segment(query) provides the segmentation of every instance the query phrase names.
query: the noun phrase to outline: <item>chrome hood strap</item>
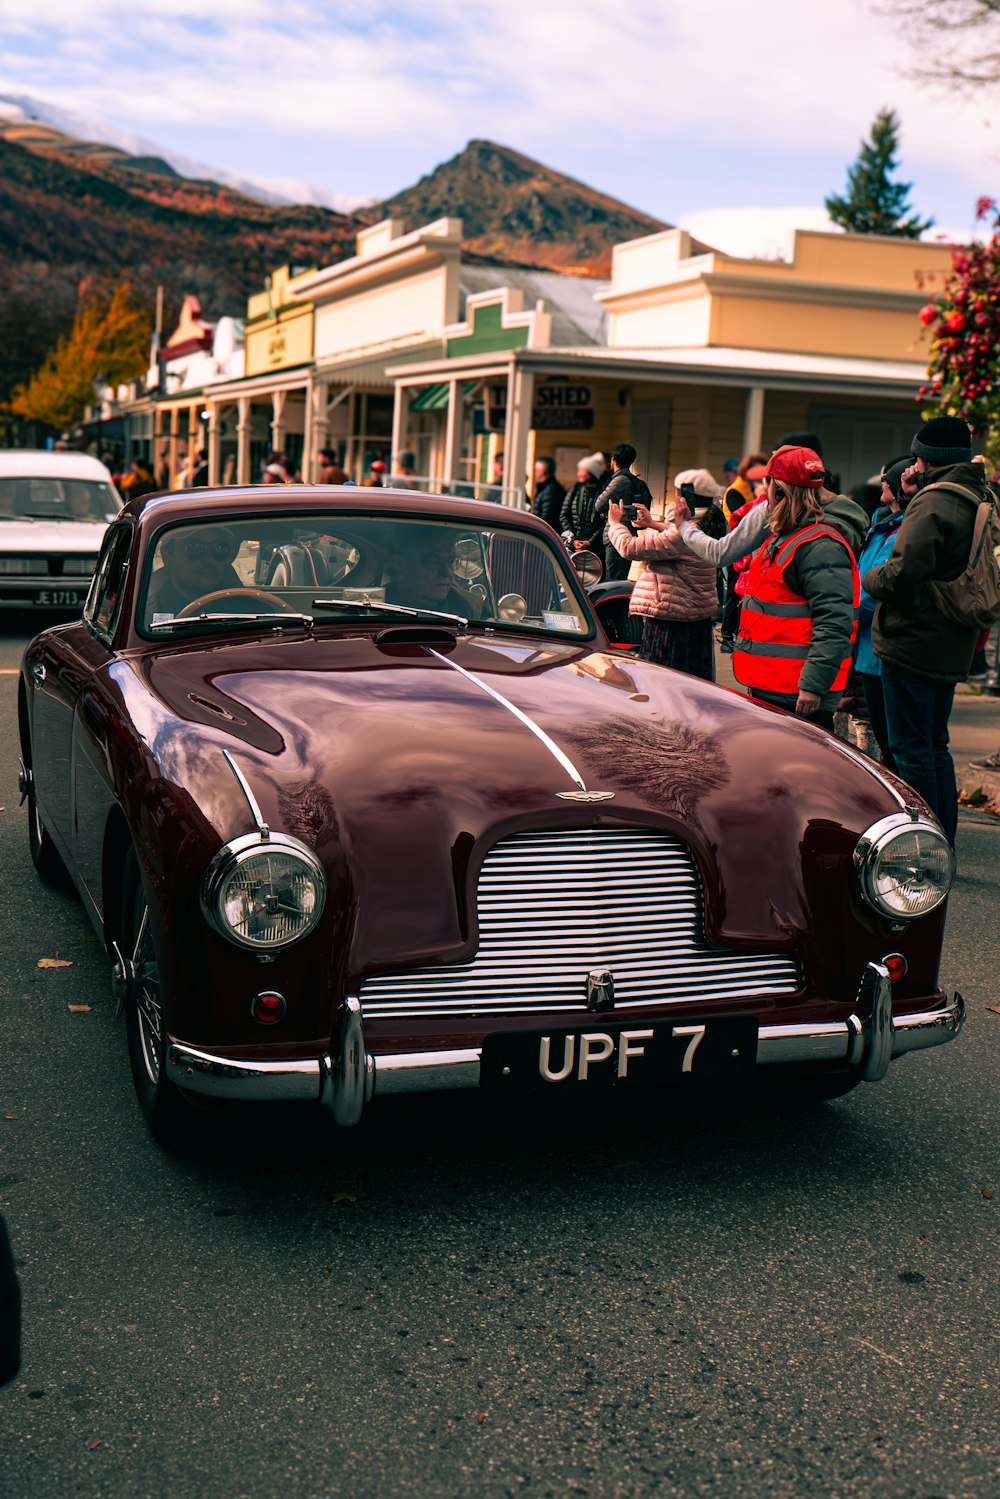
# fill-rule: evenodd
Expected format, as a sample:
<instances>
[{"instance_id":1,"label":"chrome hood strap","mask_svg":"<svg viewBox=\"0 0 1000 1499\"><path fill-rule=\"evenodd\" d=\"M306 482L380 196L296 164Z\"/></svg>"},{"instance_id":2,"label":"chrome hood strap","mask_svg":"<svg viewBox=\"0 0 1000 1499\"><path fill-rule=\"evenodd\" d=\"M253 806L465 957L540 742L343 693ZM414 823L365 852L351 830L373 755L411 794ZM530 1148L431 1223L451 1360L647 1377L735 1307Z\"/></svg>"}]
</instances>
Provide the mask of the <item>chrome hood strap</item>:
<instances>
[{"instance_id":1,"label":"chrome hood strap","mask_svg":"<svg viewBox=\"0 0 1000 1499\"><path fill-rule=\"evenodd\" d=\"M577 768L565 753L535 721L505 697L475 675L427 645L428 653L447 667L458 673L505 708L539 739L566 772L580 791L586 791L585 781Z\"/></svg>"}]
</instances>

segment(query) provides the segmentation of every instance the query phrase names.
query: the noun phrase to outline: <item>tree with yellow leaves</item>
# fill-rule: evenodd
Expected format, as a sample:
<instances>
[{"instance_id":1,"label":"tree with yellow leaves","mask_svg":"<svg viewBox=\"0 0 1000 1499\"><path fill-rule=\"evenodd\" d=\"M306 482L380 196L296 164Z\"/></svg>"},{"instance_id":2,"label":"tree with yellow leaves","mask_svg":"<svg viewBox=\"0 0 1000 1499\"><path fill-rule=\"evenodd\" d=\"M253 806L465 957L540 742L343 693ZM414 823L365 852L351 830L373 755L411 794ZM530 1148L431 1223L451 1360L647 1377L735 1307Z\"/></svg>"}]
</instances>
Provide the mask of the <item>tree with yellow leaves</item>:
<instances>
[{"instance_id":1,"label":"tree with yellow leaves","mask_svg":"<svg viewBox=\"0 0 1000 1499\"><path fill-rule=\"evenodd\" d=\"M127 282L119 284L110 293L86 281L81 287L77 313L71 331L58 342L34 377L14 390L9 404L13 413L63 429L83 417L85 407L95 401L94 385L100 375L111 387L137 378L148 366L152 321L151 311Z\"/></svg>"}]
</instances>

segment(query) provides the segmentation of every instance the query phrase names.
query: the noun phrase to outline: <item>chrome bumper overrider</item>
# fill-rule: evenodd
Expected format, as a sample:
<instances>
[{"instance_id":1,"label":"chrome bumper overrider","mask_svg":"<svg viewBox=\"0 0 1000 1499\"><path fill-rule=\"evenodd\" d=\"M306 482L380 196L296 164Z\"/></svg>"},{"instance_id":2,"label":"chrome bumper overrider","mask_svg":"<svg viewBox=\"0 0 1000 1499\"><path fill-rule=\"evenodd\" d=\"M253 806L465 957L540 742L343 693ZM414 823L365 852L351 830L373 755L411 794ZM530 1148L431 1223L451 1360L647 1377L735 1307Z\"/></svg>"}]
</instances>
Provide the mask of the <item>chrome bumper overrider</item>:
<instances>
[{"instance_id":1,"label":"chrome bumper overrider","mask_svg":"<svg viewBox=\"0 0 1000 1499\"><path fill-rule=\"evenodd\" d=\"M360 1002L351 996L341 1008L338 1030L331 1053L319 1059L251 1063L219 1057L168 1037L167 1064L172 1081L187 1090L213 1096L250 1101L323 1101L342 1125L356 1124L373 1096L478 1087L480 1070L479 1048L373 1056L366 1051ZM892 1059L908 1052L944 1044L957 1036L965 1021L965 1005L961 995L933 1010L894 1018L890 977L882 964L868 964L859 994L860 1007L869 1012L864 1020L853 1013L846 1022L762 1026L759 1030L757 1067L821 1064L854 1068L865 1081L876 1081L884 1076Z\"/></svg>"}]
</instances>

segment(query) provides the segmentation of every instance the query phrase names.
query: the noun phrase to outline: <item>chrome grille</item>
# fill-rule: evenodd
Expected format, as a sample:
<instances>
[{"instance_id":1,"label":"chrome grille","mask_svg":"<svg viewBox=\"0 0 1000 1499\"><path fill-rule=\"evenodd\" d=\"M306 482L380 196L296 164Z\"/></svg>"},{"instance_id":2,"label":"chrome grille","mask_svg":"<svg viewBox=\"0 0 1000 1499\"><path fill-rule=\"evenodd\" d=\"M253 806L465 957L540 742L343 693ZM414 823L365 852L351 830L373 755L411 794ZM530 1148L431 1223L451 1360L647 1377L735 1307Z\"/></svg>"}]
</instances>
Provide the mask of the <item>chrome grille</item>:
<instances>
[{"instance_id":1,"label":"chrome grille","mask_svg":"<svg viewBox=\"0 0 1000 1499\"><path fill-rule=\"evenodd\" d=\"M478 887L479 951L470 962L369 978L361 988L362 1007L379 1016L399 1018L432 1014L478 1015L541 1012L563 1007L585 1013L587 974L594 969L609 968L614 976L616 1010L692 1001L738 1000L744 996L792 994L802 985L799 964L786 954L739 953L709 946L704 940L700 878L689 848L678 838L650 829L600 829L521 834L498 843L484 860Z\"/></svg>"}]
</instances>

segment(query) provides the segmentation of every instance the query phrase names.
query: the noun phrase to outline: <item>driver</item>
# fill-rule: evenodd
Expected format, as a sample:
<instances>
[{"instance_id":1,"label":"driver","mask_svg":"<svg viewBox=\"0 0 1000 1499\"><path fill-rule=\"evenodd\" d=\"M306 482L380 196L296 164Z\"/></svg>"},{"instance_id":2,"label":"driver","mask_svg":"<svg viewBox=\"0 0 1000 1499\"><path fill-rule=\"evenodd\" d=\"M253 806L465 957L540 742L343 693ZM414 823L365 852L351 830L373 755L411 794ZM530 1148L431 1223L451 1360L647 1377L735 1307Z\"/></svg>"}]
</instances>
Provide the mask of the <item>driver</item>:
<instances>
[{"instance_id":1,"label":"driver","mask_svg":"<svg viewBox=\"0 0 1000 1499\"><path fill-rule=\"evenodd\" d=\"M455 545L452 533L448 530L422 535L404 550L397 550L389 560L385 574L387 603L459 615L467 618L476 616L477 602L469 593L457 587L454 573Z\"/></svg>"},{"instance_id":2,"label":"driver","mask_svg":"<svg viewBox=\"0 0 1000 1499\"><path fill-rule=\"evenodd\" d=\"M247 586L232 565L240 544L231 531L223 527L199 525L195 528L168 535L159 546L163 566L153 574L147 598L147 614L152 620L156 615L174 617L185 607L203 596L221 591L242 590Z\"/></svg>"}]
</instances>

